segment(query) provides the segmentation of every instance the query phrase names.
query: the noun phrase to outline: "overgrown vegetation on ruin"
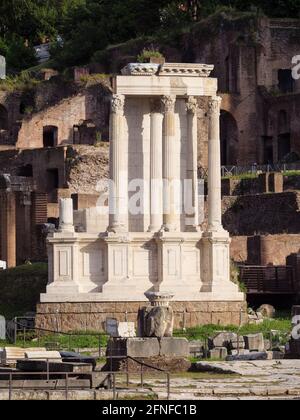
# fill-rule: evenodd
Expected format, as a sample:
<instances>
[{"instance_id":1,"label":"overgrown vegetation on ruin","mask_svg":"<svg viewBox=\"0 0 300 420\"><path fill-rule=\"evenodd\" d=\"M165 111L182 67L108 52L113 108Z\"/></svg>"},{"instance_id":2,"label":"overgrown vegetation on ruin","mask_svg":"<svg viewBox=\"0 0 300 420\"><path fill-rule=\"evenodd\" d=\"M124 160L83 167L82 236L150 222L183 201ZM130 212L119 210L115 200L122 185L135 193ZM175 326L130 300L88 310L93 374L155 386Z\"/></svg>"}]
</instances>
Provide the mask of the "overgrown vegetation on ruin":
<instances>
[{"instance_id":1,"label":"overgrown vegetation on ruin","mask_svg":"<svg viewBox=\"0 0 300 420\"><path fill-rule=\"evenodd\" d=\"M245 325L240 328L235 326L230 326L210 325L200 326L196 328L188 329L185 331L176 331L174 336L181 337L187 337L190 341L195 340L204 340L210 337L214 336L214 334L221 331L225 331L239 333L241 336L250 334L263 333L265 338L268 339L270 338L271 331L276 331L281 336L287 336L291 331L291 324L290 315L289 317L285 314L279 314L277 318L273 320L264 320L262 324L256 325Z\"/></svg>"},{"instance_id":2,"label":"overgrown vegetation on ruin","mask_svg":"<svg viewBox=\"0 0 300 420\"><path fill-rule=\"evenodd\" d=\"M37 264L17 266L16 268L0 271L0 313L9 319L13 318L15 316L24 315L25 312L35 311L36 307L36 304L39 300L40 293L45 292L48 279L48 265L44 263L37 263Z\"/></svg>"},{"instance_id":3,"label":"overgrown vegetation on ruin","mask_svg":"<svg viewBox=\"0 0 300 420\"><path fill-rule=\"evenodd\" d=\"M238 20L242 14L245 19L264 14L273 17L288 17L295 18L299 17L300 0L286 0L283 7L282 0L253 0L249 3L238 0L134 0L49 0L2 0L0 7L0 54L6 56L9 70L14 73L38 65L33 46L50 41L55 65L63 68L74 65L87 63L96 55L99 59L100 51L105 51L109 46L127 42L132 39L137 40L142 38L148 41L155 40L160 44L163 40L189 31L196 24L201 32L203 19L214 14L226 13L231 16L230 20ZM214 19L212 30L218 30L218 19Z\"/></svg>"}]
</instances>

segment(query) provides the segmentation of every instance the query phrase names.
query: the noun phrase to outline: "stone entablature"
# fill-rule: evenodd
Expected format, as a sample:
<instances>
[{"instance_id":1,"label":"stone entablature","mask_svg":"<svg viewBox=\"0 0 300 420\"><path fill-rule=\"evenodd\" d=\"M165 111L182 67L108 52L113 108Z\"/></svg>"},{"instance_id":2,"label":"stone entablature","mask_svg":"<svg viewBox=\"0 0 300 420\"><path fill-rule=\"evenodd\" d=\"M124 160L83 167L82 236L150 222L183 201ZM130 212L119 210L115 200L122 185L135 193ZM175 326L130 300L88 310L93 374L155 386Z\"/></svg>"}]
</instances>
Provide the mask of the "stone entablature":
<instances>
[{"instance_id":1,"label":"stone entablature","mask_svg":"<svg viewBox=\"0 0 300 420\"><path fill-rule=\"evenodd\" d=\"M222 227L220 158L220 110L221 100L217 95L217 80L209 77L199 77L199 71L210 67L204 65L166 64L161 67L170 70L171 75L159 74L136 77L131 75L116 76L111 104L110 133L110 164L109 225L106 231L98 234L75 233L72 226L71 203L68 199L61 202L59 232L49 235L49 283L46 294L41 296L42 303L69 302L147 302L146 293L151 292L170 293L174 295L174 301L193 302L244 302L244 294L239 292L238 286L230 281L229 235ZM198 210L197 155L198 112L202 112L200 102L202 97L208 97L209 153L209 225L207 231L201 233ZM133 213L132 198L139 188L132 190L130 186L141 180L143 185L139 200L142 204L138 212ZM175 187L176 183L189 184L186 191ZM190 69L191 75L180 75L180 69ZM181 206L186 199L186 192L189 197L189 206Z\"/></svg>"},{"instance_id":2,"label":"stone entablature","mask_svg":"<svg viewBox=\"0 0 300 420\"><path fill-rule=\"evenodd\" d=\"M213 65L200 64L196 64L172 63L157 64L151 63L129 63L122 71L122 75L125 76L175 76L196 77L194 76L203 77L209 77L214 68Z\"/></svg>"}]
</instances>

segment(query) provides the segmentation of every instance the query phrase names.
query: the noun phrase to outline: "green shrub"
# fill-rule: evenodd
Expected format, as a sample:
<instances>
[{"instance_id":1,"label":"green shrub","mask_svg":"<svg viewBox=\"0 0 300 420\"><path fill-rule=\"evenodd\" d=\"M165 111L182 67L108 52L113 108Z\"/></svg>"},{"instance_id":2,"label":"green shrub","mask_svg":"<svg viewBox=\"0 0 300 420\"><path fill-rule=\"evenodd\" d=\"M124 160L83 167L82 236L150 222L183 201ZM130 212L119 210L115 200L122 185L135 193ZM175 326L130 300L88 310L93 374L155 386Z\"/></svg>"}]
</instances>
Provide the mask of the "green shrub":
<instances>
[{"instance_id":1,"label":"green shrub","mask_svg":"<svg viewBox=\"0 0 300 420\"><path fill-rule=\"evenodd\" d=\"M138 63L147 63L152 58L159 58L157 59L163 58L163 56L158 50L153 47L152 47L148 49L146 48L138 55L137 60Z\"/></svg>"},{"instance_id":2,"label":"green shrub","mask_svg":"<svg viewBox=\"0 0 300 420\"><path fill-rule=\"evenodd\" d=\"M27 312L35 311L36 305L39 301L41 293L45 292L48 279L48 265L44 263L37 263L37 264L17 266L16 268L0 271L0 311L6 318L22 315Z\"/></svg>"}]
</instances>

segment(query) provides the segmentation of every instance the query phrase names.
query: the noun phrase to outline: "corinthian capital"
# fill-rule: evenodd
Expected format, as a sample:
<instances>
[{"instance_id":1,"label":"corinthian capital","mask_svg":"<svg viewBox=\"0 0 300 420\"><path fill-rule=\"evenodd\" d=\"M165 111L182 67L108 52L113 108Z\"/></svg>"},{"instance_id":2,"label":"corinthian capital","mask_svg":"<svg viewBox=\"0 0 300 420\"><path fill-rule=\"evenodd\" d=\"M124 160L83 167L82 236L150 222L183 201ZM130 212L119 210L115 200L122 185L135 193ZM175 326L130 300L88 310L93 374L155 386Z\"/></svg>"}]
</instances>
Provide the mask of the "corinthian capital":
<instances>
[{"instance_id":1,"label":"corinthian capital","mask_svg":"<svg viewBox=\"0 0 300 420\"><path fill-rule=\"evenodd\" d=\"M126 96L122 95L115 94L112 96L111 105L111 109L113 113L123 114L124 111L125 97Z\"/></svg>"},{"instance_id":2,"label":"corinthian capital","mask_svg":"<svg viewBox=\"0 0 300 420\"><path fill-rule=\"evenodd\" d=\"M220 115L220 110L222 99L221 97L215 96L217 97L213 97L209 100L208 107L208 114L210 117L217 114Z\"/></svg>"},{"instance_id":3,"label":"corinthian capital","mask_svg":"<svg viewBox=\"0 0 300 420\"><path fill-rule=\"evenodd\" d=\"M186 104L186 108L187 112L192 114L196 114L198 107L198 103L196 98L192 96L190 96L187 101Z\"/></svg>"},{"instance_id":4,"label":"corinthian capital","mask_svg":"<svg viewBox=\"0 0 300 420\"><path fill-rule=\"evenodd\" d=\"M176 96L166 96L162 97L162 102L164 106L164 112L175 112L175 110Z\"/></svg>"}]
</instances>

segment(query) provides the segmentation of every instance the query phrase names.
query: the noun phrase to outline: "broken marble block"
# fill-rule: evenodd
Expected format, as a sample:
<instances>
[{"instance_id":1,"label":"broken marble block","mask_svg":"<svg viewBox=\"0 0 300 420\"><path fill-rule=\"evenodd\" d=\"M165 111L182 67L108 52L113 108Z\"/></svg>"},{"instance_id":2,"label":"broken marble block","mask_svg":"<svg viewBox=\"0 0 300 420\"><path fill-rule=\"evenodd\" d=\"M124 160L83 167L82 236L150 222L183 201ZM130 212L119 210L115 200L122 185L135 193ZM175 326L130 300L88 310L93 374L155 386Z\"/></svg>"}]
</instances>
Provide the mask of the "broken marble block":
<instances>
[{"instance_id":1,"label":"broken marble block","mask_svg":"<svg viewBox=\"0 0 300 420\"><path fill-rule=\"evenodd\" d=\"M168 337L172 337L173 333L174 317L173 311L171 307L163 306L156 306L152 307L147 307L142 309L139 313L139 317L140 335L144 337L154 337L159 338Z\"/></svg>"},{"instance_id":2,"label":"broken marble block","mask_svg":"<svg viewBox=\"0 0 300 420\"><path fill-rule=\"evenodd\" d=\"M239 350L232 350L231 352L231 356L246 355L247 355L251 352L249 350L245 349L241 349Z\"/></svg>"},{"instance_id":3,"label":"broken marble block","mask_svg":"<svg viewBox=\"0 0 300 420\"><path fill-rule=\"evenodd\" d=\"M275 318L276 312L275 308L273 306L268 304L263 304L265 305L261 305L259 309L258 308L257 313L261 313L264 318L271 319Z\"/></svg>"},{"instance_id":4,"label":"broken marble block","mask_svg":"<svg viewBox=\"0 0 300 420\"><path fill-rule=\"evenodd\" d=\"M262 352L265 350L265 345L264 338L262 333L258 333L260 334L251 334L244 336L245 346L245 348L251 351Z\"/></svg>"},{"instance_id":5,"label":"broken marble block","mask_svg":"<svg viewBox=\"0 0 300 420\"><path fill-rule=\"evenodd\" d=\"M227 357L226 360L227 361L249 361L264 360L268 360L269 358L269 356L267 352L251 352L253 353L246 354L232 355Z\"/></svg>"},{"instance_id":6,"label":"broken marble block","mask_svg":"<svg viewBox=\"0 0 300 420\"><path fill-rule=\"evenodd\" d=\"M216 359L225 360L228 355L228 352L226 347L217 347L215 348L210 350L209 355L211 359Z\"/></svg>"},{"instance_id":7,"label":"broken marble block","mask_svg":"<svg viewBox=\"0 0 300 420\"><path fill-rule=\"evenodd\" d=\"M228 332L222 332L217 334L214 338L209 339L209 349L213 349L217 347L226 347L228 351L240 348L238 349L243 349L245 348L245 344L244 340L242 336L238 337L236 333Z\"/></svg>"},{"instance_id":8,"label":"broken marble block","mask_svg":"<svg viewBox=\"0 0 300 420\"><path fill-rule=\"evenodd\" d=\"M164 338L160 339L156 338L129 338L125 339L117 338L112 339L108 342L107 353L107 357L127 357L149 359L157 357L174 358L185 358L189 357L189 344L187 339L183 338L171 338Z\"/></svg>"}]
</instances>

